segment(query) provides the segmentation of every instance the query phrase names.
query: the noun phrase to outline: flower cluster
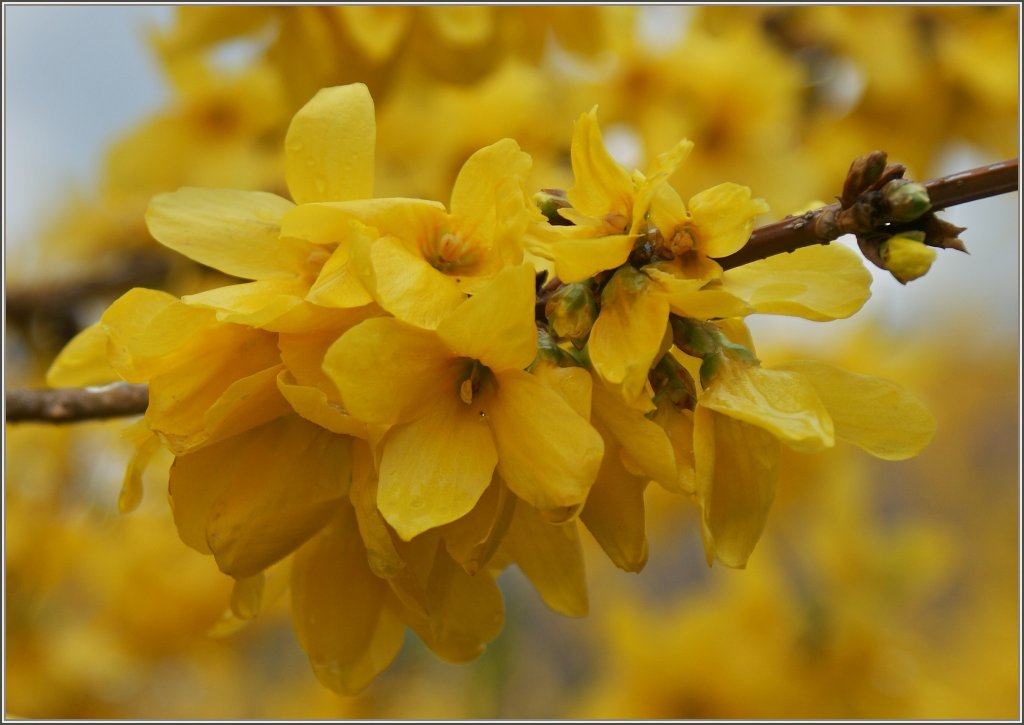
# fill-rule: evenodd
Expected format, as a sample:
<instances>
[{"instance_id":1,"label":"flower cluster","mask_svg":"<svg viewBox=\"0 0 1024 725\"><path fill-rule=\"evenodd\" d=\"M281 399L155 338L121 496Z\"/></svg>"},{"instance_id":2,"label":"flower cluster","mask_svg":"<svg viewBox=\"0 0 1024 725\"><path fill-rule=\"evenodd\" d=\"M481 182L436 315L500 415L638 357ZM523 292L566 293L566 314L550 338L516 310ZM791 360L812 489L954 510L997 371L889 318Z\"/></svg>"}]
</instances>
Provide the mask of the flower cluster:
<instances>
[{"instance_id":1,"label":"flower cluster","mask_svg":"<svg viewBox=\"0 0 1024 725\"><path fill-rule=\"evenodd\" d=\"M141 471L161 443L174 454L169 496L180 537L236 580L230 607L238 619L253 618L272 597L290 586L295 630L320 680L340 693L361 690L393 660L409 627L439 656L457 662L477 656L503 625L503 599L494 578L510 564L518 565L553 610L575 617L588 611L580 529L587 529L617 567L638 572L647 559L643 492L650 482L691 498L699 508L707 560L743 568L761 533L774 495L780 446L816 452L843 438L886 460L913 456L929 441L935 424L920 404L888 382L809 361L762 366L743 319L758 312L832 321L855 313L869 296L870 276L855 253L841 246L812 247L727 270L716 261L742 248L767 205L744 186L724 182L684 200L669 182L693 146L682 140L641 172L623 169L605 149L595 109L578 117L571 141L572 187L531 195L527 182L532 160L513 139L503 139L473 153L460 168L449 202L374 197L375 114L365 84L323 88L294 116L284 141L288 199L268 192L186 188L153 198L145 221L158 242L208 267L247 281L180 297L139 287L126 293L62 352L49 373L51 385L97 384L115 379L148 383L151 403L133 431L138 448L126 475L121 506L127 511L141 498Z\"/></svg>"}]
</instances>

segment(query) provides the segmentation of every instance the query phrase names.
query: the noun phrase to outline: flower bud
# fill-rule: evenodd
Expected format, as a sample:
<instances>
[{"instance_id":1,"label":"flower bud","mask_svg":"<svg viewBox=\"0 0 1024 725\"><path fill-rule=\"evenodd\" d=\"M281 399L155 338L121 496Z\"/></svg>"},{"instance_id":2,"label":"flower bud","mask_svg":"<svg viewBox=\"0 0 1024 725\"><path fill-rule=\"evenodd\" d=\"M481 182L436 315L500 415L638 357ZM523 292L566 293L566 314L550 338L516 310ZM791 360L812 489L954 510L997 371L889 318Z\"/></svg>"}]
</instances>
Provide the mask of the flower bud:
<instances>
[{"instance_id":1,"label":"flower bud","mask_svg":"<svg viewBox=\"0 0 1024 725\"><path fill-rule=\"evenodd\" d=\"M897 280L903 284L920 277L928 272L937 255L935 249L924 244L924 234L920 232L907 232L893 236L881 245L880 250L881 258L886 269L890 271Z\"/></svg>"},{"instance_id":2,"label":"flower bud","mask_svg":"<svg viewBox=\"0 0 1024 725\"><path fill-rule=\"evenodd\" d=\"M874 151L869 154L859 157L852 162L845 181L841 199L843 209L853 204L857 197L880 178L886 167L887 157L885 151Z\"/></svg>"},{"instance_id":3,"label":"flower bud","mask_svg":"<svg viewBox=\"0 0 1024 725\"><path fill-rule=\"evenodd\" d=\"M672 315L670 319L674 343L682 352L693 357L703 358L717 351L719 346L709 330L709 325L695 320Z\"/></svg>"},{"instance_id":4,"label":"flower bud","mask_svg":"<svg viewBox=\"0 0 1024 725\"><path fill-rule=\"evenodd\" d=\"M667 353L661 358L659 362L649 373L649 379L655 393L653 401L658 408L667 405L671 405L681 409L694 409L697 399L697 392L696 385L689 371L671 354Z\"/></svg>"},{"instance_id":5,"label":"flower bud","mask_svg":"<svg viewBox=\"0 0 1024 725\"><path fill-rule=\"evenodd\" d=\"M580 345L585 341L598 315L599 309L590 282L579 282L564 285L554 292L545 306L545 313L551 329L558 337L567 338Z\"/></svg>"},{"instance_id":6,"label":"flower bud","mask_svg":"<svg viewBox=\"0 0 1024 725\"><path fill-rule=\"evenodd\" d=\"M889 206L888 220L899 222L908 222L918 218L930 208L930 200L926 187L922 184L904 179L894 179L885 185L882 190L884 196Z\"/></svg>"},{"instance_id":7,"label":"flower bud","mask_svg":"<svg viewBox=\"0 0 1024 725\"><path fill-rule=\"evenodd\" d=\"M561 348L545 327L539 325L538 330L538 351L537 356L531 368L535 365L542 364L550 364L558 367L571 366L576 364L571 355Z\"/></svg>"},{"instance_id":8,"label":"flower bud","mask_svg":"<svg viewBox=\"0 0 1024 725\"><path fill-rule=\"evenodd\" d=\"M566 197L564 190L552 189L544 189L536 193L532 196L532 200L546 218L551 225L567 225L571 223L561 216L557 211L562 208L568 208L571 206Z\"/></svg>"}]
</instances>

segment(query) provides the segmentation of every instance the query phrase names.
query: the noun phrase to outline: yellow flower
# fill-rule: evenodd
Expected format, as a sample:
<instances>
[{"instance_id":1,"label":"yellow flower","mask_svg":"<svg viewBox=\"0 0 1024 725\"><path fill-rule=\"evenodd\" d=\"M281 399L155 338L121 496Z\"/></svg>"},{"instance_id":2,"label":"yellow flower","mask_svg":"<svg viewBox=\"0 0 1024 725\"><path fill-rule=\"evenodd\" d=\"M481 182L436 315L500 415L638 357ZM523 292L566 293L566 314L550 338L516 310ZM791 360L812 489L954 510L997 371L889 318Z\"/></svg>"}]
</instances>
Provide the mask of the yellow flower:
<instances>
[{"instance_id":1,"label":"yellow flower","mask_svg":"<svg viewBox=\"0 0 1024 725\"><path fill-rule=\"evenodd\" d=\"M354 278L367 292L366 302L372 300L399 319L431 330L470 294L484 287L504 266L522 262L521 237L529 221L540 216L525 194L525 180L531 161L512 139L505 139L474 153L463 166L452 190L449 214L440 203L409 199L383 199L300 205L288 213L283 222L285 235L322 243L338 241L338 247L314 284L308 299L331 307L363 300L342 296L336 287L348 292ZM353 222L374 230L374 234L353 234Z\"/></svg>"},{"instance_id":2,"label":"yellow flower","mask_svg":"<svg viewBox=\"0 0 1024 725\"><path fill-rule=\"evenodd\" d=\"M823 363L799 362L767 368L726 351L705 356L701 372L706 384L698 397L693 424L696 497L702 511L702 533L709 565L715 557L730 567L744 567L762 532L775 492L780 442L800 452L812 452L831 447L837 438L851 442L879 458L894 460L915 456L935 434L935 420L919 402L894 383L878 378L854 374Z\"/></svg>"},{"instance_id":3,"label":"yellow flower","mask_svg":"<svg viewBox=\"0 0 1024 725\"><path fill-rule=\"evenodd\" d=\"M686 140L680 141L673 149L659 157L646 174L631 174L615 161L606 150L598 123L596 107L576 120L571 147L571 160L576 183L565 192L571 208L560 210L560 214L574 225L540 228L530 243L530 251L554 262L555 273L564 282L575 282L591 277L602 271L614 269L625 263L639 235L646 233L646 219L654 193L690 151L692 144Z\"/></svg>"},{"instance_id":4,"label":"yellow flower","mask_svg":"<svg viewBox=\"0 0 1024 725\"><path fill-rule=\"evenodd\" d=\"M752 198L750 190L735 184L722 184L692 197L688 207L666 181L693 145L685 139L657 160L646 174L630 174L612 159L604 147L594 108L578 120L573 136L572 161L577 183L565 193L571 207L559 212L575 225L543 227L530 250L553 260L556 274L565 283L614 269L601 292L601 309L589 337L589 353L594 369L604 382L618 389L628 403L643 406L648 371L666 350L669 313L700 319L745 315L753 308L718 282L723 270L710 258L726 256L740 248L749 237L756 216L767 209L762 200Z\"/></svg>"},{"instance_id":5,"label":"yellow flower","mask_svg":"<svg viewBox=\"0 0 1024 725\"><path fill-rule=\"evenodd\" d=\"M137 288L125 294L105 312L98 323L80 334L55 362L47 378L51 384L58 385L91 376L93 382L100 382L104 368L93 356L106 356L112 379L149 383L150 401L146 414L146 423L174 453L184 453L269 421L287 411L287 406L277 393L275 380L282 367L273 333L217 321L214 312L184 305L170 294Z\"/></svg>"},{"instance_id":6,"label":"yellow flower","mask_svg":"<svg viewBox=\"0 0 1024 725\"><path fill-rule=\"evenodd\" d=\"M640 571L646 563L648 552L645 525L644 492L649 481L653 480L674 491L677 475L674 451L666 432L638 410L627 405L614 393L596 381L593 387L593 406L592 423L605 441L605 454L596 480L580 516L582 521L615 565L627 571Z\"/></svg>"},{"instance_id":7,"label":"yellow flower","mask_svg":"<svg viewBox=\"0 0 1024 725\"><path fill-rule=\"evenodd\" d=\"M159 242L207 266L253 282L222 287L185 298L187 304L215 309L219 319L281 332L321 325L328 312L319 305L312 305L304 299L333 251L328 242L317 243L291 236L281 229L284 217L296 204L269 192L185 188L172 193L159 195L152 200L146 218L150 231ZM297 204L371 198L373 194L373 155L375 131L372 100L362 83L322 90L295 115L285 140L285 170L289 191ZM365 293L356 301L364 305L372 301Z\"/></svg>"},{"instance_id":8,"label":"yellow flower","mask_svg":"<svg viewBox=\"0 0 1024 725\"><path fill-rule=\"evenodd\" d=\"M394 425L381 444L379 509L404 540L459 518L470 511L497 472L515 494L533 506L557 516L574 513L586 497L603 453L600 438L565 401L523 370L537 355L537 335L533 320L534 276L529 265L507 269L486 289L466 301L440 323L436 331L422 330L392 318L368 319L345 334L327 352L323 368L336 384L346 407L359 420Z\"/></svg>"}]
</instances>

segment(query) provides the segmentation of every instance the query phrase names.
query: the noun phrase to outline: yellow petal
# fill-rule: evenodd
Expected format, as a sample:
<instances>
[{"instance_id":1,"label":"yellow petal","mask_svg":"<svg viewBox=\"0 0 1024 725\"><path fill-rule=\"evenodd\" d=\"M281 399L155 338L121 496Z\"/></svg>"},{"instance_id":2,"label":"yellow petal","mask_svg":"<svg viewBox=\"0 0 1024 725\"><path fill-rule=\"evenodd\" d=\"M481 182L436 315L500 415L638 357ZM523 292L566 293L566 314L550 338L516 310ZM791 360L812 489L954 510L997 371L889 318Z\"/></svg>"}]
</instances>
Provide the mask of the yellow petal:
<instances>
[{"instance_id":1,"label":"yellow petal","mask_svg":"<svg viewBox=\"0 0 1024 725\"><path fill-rule=\"evenodd\" d=\"M700 320L746 316L754 311L743 299L703 279L685 279L650 265L643 268L643 272L654 281L668 302L671 312L684 317Z\"/></svg>"},{"instance_id":2,"label":"yellow petal","mask_svg":"<svg viewBox=\"0 0 1024 725\"><path fill-rule=\"evenodd\" d=\"M521 502L515 508L513 518L502 547L532 583L547 605L553 610L567 616L576 617L586 616L588 609L588 596L584 561L576 520L560 524L548 523L535 509Z\"/></svg>"},{"instance_id":3,"label":"yellow petal","mask_svg":"<svg viewBox=\"0 0 1024 725\"><path fill-rule=\"evenodd\" d=\"M368 422L396 423L420 417L427 412L437 398L454 389L457 368L460 364L434 332L423 330L392 318L374 318L365 321L349 330L328 349L323 362L324 371L337 387L347 410L357 418Z\"/></svg>"},{"instance_id":4,"label":"yellow petal","mask_svg":"<svg viewBox=\"0 0 1024 725\"><path fill-rule=\"evenodd\" d=\"M292 570L292 618L295 631L319 681L341 695L353 695L368 686L393 660L403 645L405 627L399 616L386 580L377 577L370 571L351 507L342 501L335 520L297 553Z\"/></svg>"},{"instance_id":5,"label":"yellow petal","mask_svg":"<svg viewBox=\"0 0 1024 725\"><path fill-rule=\"evenodd\" d=\"M81 331L65 345L51 365L46 375L46 383L51 387L73 387L105 385L122 379L107 360L108 332L100 321Z\"/></svg>"},{"instance_id":6,"label":"yellow petal","mask_svg":"<svg viewBox=\"0 0 1024 725\"><path fill-rule=\"evenodd\" d=\"M704 407L763 428L796 450L803 452L814 452L834 445L834 427L828 412L815 390L803 376L779 370L768 370L755 365L735 363L726 365L709 385L698 403Z\"/></svg>"},{"instance_id":7,"label":"yellow petal","mask_svg":"<svg viewBox=\"0 0 1024 725\"><path fill-rule=\"evenodd\" d=\"M710 567L715 559L713 541L703 511L712 493L715 480L716 458L716 419L722 416L698 404L694 411L693 422L694 480L694 493L702 512L701 519L701 534L707 563Z\"/></svg>"},{"instance_id":8,"label":"yellow petal","mask_svg":"<svg viewBox=\"0 0 1024 725\"><path fill-rule=\"evenodd\" d=\"M637 572L643 569L649 556L645 528L644 494L648 478L632 474L623 466L620 456L606 455L602 463L601 468L580 515L581 520L616 566L626 571Z\"/></svg>"},{"instance_id":9,"label":"yellow petal","mask_svg":"<svg viewBox=\"0 0 1024 725\"><path fill-rule=\"evenodd\" d=\"M440 397L423 417L392 429L385 439L379 474L378 506L384 518L405 541L425 531L446 524L468 513L488 486L497 461L497 456L490 429L475 411L453 395Z\"/></svg>"},{"instance_id":10,"label":"yellow petal","mask_svg":"<svg viewBox=\"0 0 1024 725\"><path fill-rule=\"evenodd\" d=\"M759 313L795 316L817 321L824 321L849 317L860 309L870 296L871 275L864 266L858 254L843 246L835 245L805 247L790 254L780 254L726 271L722 279L722 289L746 301Z\"/></svg>"},{"instance_id":11,"label":"yellow petal","mask_svg":"<svg viewBox=\"0 0 1024 725\"><path fill-rule=\"evenodd\" d=\"M305 240L317 245L340 244L351 238L353 221L377 230L379 236L395 236L408 241L415 241L431 238L447 220L448 215L440 202L405 198L383 198L340 202L328 202L302 205L292 208L281 221L281 232L284 237Z\"/></svg>"},{"instance_id":12,"label":"yellow petal","mask_svg":"<svg viewBox=\"0 0 1024 725\"><path fill-rule=\"evenodd\" d=\"M361 537L367 550L368 562L373 573L382 578L392 578L398 576L405 566L405 562L397 550L393 534L381 515L377 506L377 498L378 482L372 454L369 446L353 442L353 475L349 494L349 498L353 506Z\"/></svg>"},{"instance_id":13,"label":"yellow petal","mask_svg":"<svg viewBox=\"0 0 1024 725\"><path fill-rule=\"evenodd\" d=\"M339 245L325 263L313 285L309 289L306 299L310 302L326 307L349 308L359 307L370 303L373 299L350 265L350 245L346 242Z\"/></svg>"},{"instance_id":14,"label":"yellow petal","mask_svg":"<svg viewBox=\"0 0 1024 725\"><path fill-rule=\"evenodd\" d=\"M640 180L633 203L632 216L629 232L634 235L647 232L645 223L649 221L657 226L657 221L654 217L651 209L653 200L658 198L661 203L668 201L675 211L680 211L681 201L677 207L669 194L660 191L664 188L671 188L667 182L668 178L673 175L679 165L689 154L693 147L693 142L683 138L671 149L658 155L645 174L639 176ZM635 171L634 178L638 175Z\"/></svg>"},{"instance_id":15,"label":"yellow petal","mask_svg":"<svg viewBox=\"0 0 1024 725\"><path fill-rule=\"evenodd\" d=\"M926 275L937 257L937 253L934 247L924 244L924 232L904 232L889 238L881 247L879 251L885 267L902 285Z\"/></svg>"},{"instance_id":16,"label":"yellow petal","mask_svg":"<svg viewBox=\"0 0 1024 725\"><path fill-rule=\"evenodd\" d=\"M347 85L322 89L296 113L289 126L285 139L285 178L292 197L296 203L366 199L373 196L375 139L375 122L373 101L366 86L360 82Z\"/></svg>"},{"instance_id":17,"label":"yellow petal","mask_svg":"<svg viewBox=\"0 0 1024 725\"><path fill-rule=\"evenodd\" d=\"M689 221L690 216L683 201L676 190L669 183L663 183L655 186L651 194L649 209L649 220L661 233L664 239L669 240L673 238L685 222Z\"/></svg>"},{"instance_id":18,"label":"yellow petal","mask_svg":"<svg viewBox=\"0 0 1024 725\"><path fill-rule=\"evenodd\" d=\"M267 327L301 305L309 285L297 279L272 279L219 287L200 293L182 297L182 301L188 305L215 310L218 320L253 327Z\"/></svg>"},{"instance_id":19,"label":"yellow petal","mask_svg":"<svg viewBox=\"0 0 1024 725\"><path fill-rule=\"evenodd\" d=\"M336 324L324 329L294 333L283 333L278 336L278 346L281 358L299 385L314 387L324 392L332 402L340 402L340 397L336 386L324 372L322 366L327 350L345 332L364 320L378 315L382 312L376 305L346 310L335 310L333 317Z\"/></svg>"},{"instance_id":20,"label":"yellow petal","mask_svg":"<svg viewBox=\"0 0 1024 725\"><path fill-rule=\"evenodd\" d=\"M489 572L485 570L471 576L449 555L446 548L438 542L431 544L434 556L429 562L429 569L424 578L424 591L427 617L407 608L403 613L408 624L413 627L430 649L443 659L454 662L468 661L480 655L487 644L499 634L504 620L504 608L502 594Z\"/></svg>"},{"instance_id":21,"label":"yellow petal","mask_svg":"<svg viewBox=\"0 0 1024 725\"><path fill-rule=\"evenodd\" d=\"M567 198L574 209L590 217L601 218L609 214L622 214L627 221L631 219L634 188L630 174L612 158L605 148L597 119L597 107L589 112L582 114L575 124L570 153L575 182L573 187L567 190Z\"/></svg>"},{"instance_id":22,"label":"yellow petal","mask_svg":"<svg viewBox=\"0 0 1024 725\"><path fill-rule=\"evenodd\" d=\"M201 551L213 553L221 570L237 578L254 575L293 551L331 519L350 484L352 439L330 433L292 414L184 456L178 456L171 470L170 491L175 521L183 541Z\"/></svg>"},{"instance_id":23,"label":"yellow petal","mask_svg":"<svg viewBox=\"0 0 1024 725\"><path fill-rule=\"evenodd\" d=\"M619 269L605 287L602 293L600 314L591 331L589 342L590 357L595 371L606 382L621 389L624 398L631 403L643 395L649 370L661 351L668 323L669 305L664 296L658 293L648 278L627 265Z\"/></svg>"},{"instance_id":24,"label":"yellow petal","mask_svg":"<svg viewBox=\"0 0 1024 725\"><path fill-rule=\"evenodd\" d=\"M659 406L652 420L663 429L668 437L672 446L677 468L676 478L669 482L656 479L667 491L676 492L694 493L696 489L694 451L694 411L684 409L680 410L669 403Z\"/></svg>"},{"instance_id":25,"label":"yellow petal","mask_svg":"<svg viewBox=\"0 0 1024 725\"><path fill-rule=\"evenodd\" d=\"M294 411L304 418L334 433L354 436L365 440L370 437L367 424L354 418L338 405L329 401L326 394L321 389L296 384L288 371L283 370L277 375L276 382L279 391Z\"/></svg>"},{"instance_id":26,"label":"yellow petal","mask_svg":"<svg viewBox=\"0 0 1024 725\"><path fill-rule=\"evenodd\" d=\"M168 355L186 342L199 329L212 323L214 319L213 313L202 310L190 310L175 297L165 292L135 287L127 292L111 304L103 314L100 321L108 337L107 357L111 365L121 377L130 382L146 382L149 376L174 364L174 358ZM173 325L166 325L161 322L168 315L175 318ZM152 366L139 363L146 359L156 359Z\"/></svg>"},{"instance_id":27,"label":"yellow petal","mask_svg":"<svg viewBox=\"0 0 1024 725\"><path fill-rule=\"evenodd\" d=\"M598 471L604 448L600 435L559 395L525 372L507 371L497 375L497 394L486 411L493 429L499 457L498 472L515 494L539 510L572 512L583 502Z\"/></svg>"},{"instance_id":28,"label":"yellow petal","mask_svg":"<svg viewBox=\"0 0 1024 725\"><path fill-rule=\"evenodd\" d=\"M575 412L585 420L589 420L591 416L591 407L593 384L593 379L590 373L582 368L564 368L549 364L541 363L530 369L533 376L540 382L560 395L572 408Z\"/></svg>"},{"instance_id":29,"label":"yellow petal","mask_svg":"<svg viewBox=\"0 0 1024 725\"><path fill-rule=\"evenodd\" d=\"M561 281L568 283L585 280L604 270L615 269L625 263L634 245L634 238L628 234L612 235L594 235L589 229L573 226L558 226L544 236L551 238L539 240L527 240L530 251L554 262L556 274Z\"/></svg>"},{"instance_id":30,"label":"yellow petal","mask_svg":"<svg viewBox=\"0 0 1024 725\"><path fill-rule=\"evenodd\" d=\"M471 512L441 529L440 533L448 552L469 574L474 575L488 564L502 542L511 522L517 499L501 481L495 480L483 494Z\"/></svg>"},{"instance_id":31,"label":"yellow petal","mask_svg":"<svg viewBox=\"0 0 1024 725\"><path fill-rule=\"evenodd\" d=\"M146 216L146 223L152 236L162 244L200 263L234 276L249 279L287 278L299 275L314 248L304 241L280 238L280 223L283 216L293 205L285 199L266 192L192 188L186 187L174 192L157 195L150 203Z\"/></svg>"},{"instance_id":32,"label":"yellow petal","mask_svg":"<svg viewBox=\"0 0 1024 725\"><path fill-rule=\"evenodd\" d=\"M455 354L477 360L496 372L504 370L520 370L532 363L537 351L537 332L534 314L535 298L535 276L531 265L525 264L504 270L484 291L464 302L438 325L437 332Z\"/></svg>"},{"instance_id":33,"label":"yellow petal","mask_svg":"<svg viewBox=\"0 0 1024 725\"><path fill-rule=\"evenodd\" d=\"M764 200L753 198L748 187L726 182L701 192L691 198L688 205L693 222L697 228L704 247L703 251L709 257L718 258L730 255L745 245L754 227L755 218L769 210Z\"/></svg>"},{"instance_id":34,"label":"yellow petal","mask_svg":"<svg viewBox=\"0 0 1024 725\"><path fill-rule=\"evenodd\" d=\"M252 619L258 615L262 605L263 591L266 577L265 572L261 571L252 576L236 579L232 591L230 605L232 612L241 619Z\"/></svg>"},{"instance_id":35,"label":"yellow petal","mask_svg":"<svg viewBox=\"0 0 1024 725\"><path fill-rule=\"evenodd\" d=\"M612 438L620 449L620 456L627 470L636 475L643 475L648 479L658 481L669 488L674 485L677 475L674 451L664 430L638 410L627 405L617 396L598 384L593 391L593 417L596 425L600 425Z\"/></svg>"},{"instance_id":36,"label":"yellow petal","mask_svg":"<svg viewBox=\"0 0 1024 725\"><path fill-rule=\"evenodd\" d=\"M256 575L236 580L232 592L231 605L222 615L221 619L205 632L208 637L217 638L230 636L244 628L276 602L288 589L291 575L292 561L289 557Z\"/></svg>"},{"instance_id":37,"label":"yellow petal","mask_svg":"<svg viewBox=\"0 0 1024 725\"><path fill-rule=\"evenodd\" d=\"M836 437L855 444L877 457L887 460L901 460L917 455L931 440L936 429L936 422L924 405L895 383L879 378L852 373L821 362L799 361L773 367L802 375L813 386L834 421Z\"/></svg>"},{"instance_id":38,"label":"yellow petal","mask_svg":"<svg viewBox=\"0 0 1024 725\"><path fill-rule=\"evenodd\" d=\"M444 274L433 267L417 252L410 251L402 241L394 237L383 237L370 243L368 247L368 259L372 272L367 276L365 267L360 266L355 269L365 288L369 290L378 304L399 319L419 327L434 329L444 317L453 311L466 299L455 279Z\"/></svg>"},{"instance_id":39,"label":"yellow petal","mask_svg":"<svg viewBox=\"0 0 1024 725\"><path fill-rule=\"evenodd\" d=\"M744 321L736 318L718 320L715 324L728 340L744 347L752 353L756 353L755 347L750 330Z\"/></svg>"},{"instance_id":40,"label":"yellow petal","mask_svg":"<svg viewBox=\"0 0 1024 725\"><path fill-rule=\"evenodd\" d=\"M174 453L182 453L206 442L270 420L286 411L287 407L276 388L275 379L280 369L276 347L272 335L249 329L225 326L207 335L205 356L183 363L151 380L146 418L150 427L161 435L165 443Z\"/></svg>"},{"instance_id":41,"label":"yellow petal","mask_svg":"<svg viewBox=\"0 0 1024 725\"><path fill-rule=\"evenodd\" d=\"M779 443L772 435L760 428L726 416L712 414L715 446L714 466L710 485L699 493L703 511L703 521L711 538L715 557L725 565L736 568L743 568L761 535L773 500L777 478Z\"/></svg>"},{"instance_id":42,"label":"yellow petal","mask_svg":"<svg viewBox=\"0 0 1024 725\"><path fill-rule=\"evenodd\" d=\"M124 431L123 436L134 444L135 450L127 466L118 500L118 509L120 513L127 513L135 510L141 502L143 497L143 489L142 476L152 458L160 449L160 440L149 428L144 419L140 419Z\"/></svg>"},{"instance_id":43,"label":"yellow petal","mask_svg":"<svg viewBox=\"0 0 1024 725\"><path fill-rule=\"evenodd\" d=\"M462 167L454 184L450 206L452 214L461 217L463 236L479 236L489 241L493 239L498 220L497 213L501 203L498 197L499 193L513 195L518 191L519 197L525 201L522 189L515 188L523 183L532 163L530 156L521 150L514 140L506 138L477 151L469 157ZM510 180L516 180L518 184L505 184Z\"/></svg>"}]
</instances>

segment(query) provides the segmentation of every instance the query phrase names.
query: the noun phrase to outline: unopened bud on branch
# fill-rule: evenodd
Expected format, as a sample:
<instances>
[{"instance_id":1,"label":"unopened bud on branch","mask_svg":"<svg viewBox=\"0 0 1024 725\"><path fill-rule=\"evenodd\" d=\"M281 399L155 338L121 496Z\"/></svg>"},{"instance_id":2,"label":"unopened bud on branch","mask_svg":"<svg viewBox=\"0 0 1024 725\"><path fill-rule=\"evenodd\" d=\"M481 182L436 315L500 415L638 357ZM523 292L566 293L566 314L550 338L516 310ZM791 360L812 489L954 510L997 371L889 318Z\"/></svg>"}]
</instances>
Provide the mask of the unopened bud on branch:
<instances>
[{"instance_id":1,"label":"unopened bud on branch","mask_svg":"<svg viewBox=\"0 0 1024 725\"><path fill-rule=\"evenodd\" d=\"M882 191L889 206L888 218L892 221L899 222L907 222L915 220L930 209L930 200L926 187L922 184L904 179L894 179L886 184Z\"/></svg>"},{"instance_id":2,"label":"unopened bud on branch","mask_svg":"<svg viewBox=\"0 0 1024 725\"><path fill-rule=\"evenodd\" d=\"M551 329L558 337L570 339L575 344L582 347L600 311L590 282L579 282L564 285L552 294L545 307L545 314Z\"/></svg>"},{"instance_id":3,"label":"unopened bud on branch","mask_svg":"<svg viewBox=\"0 0 1024 725\"><path fill-rule=\"evenodd\" d=\"M905 284L926 274L929 270L937 255L935 249L924 244L924 232L905 232L890 238L882 244L879 250L883 265L900 283Z\"/></svg>"}]
</instances>

